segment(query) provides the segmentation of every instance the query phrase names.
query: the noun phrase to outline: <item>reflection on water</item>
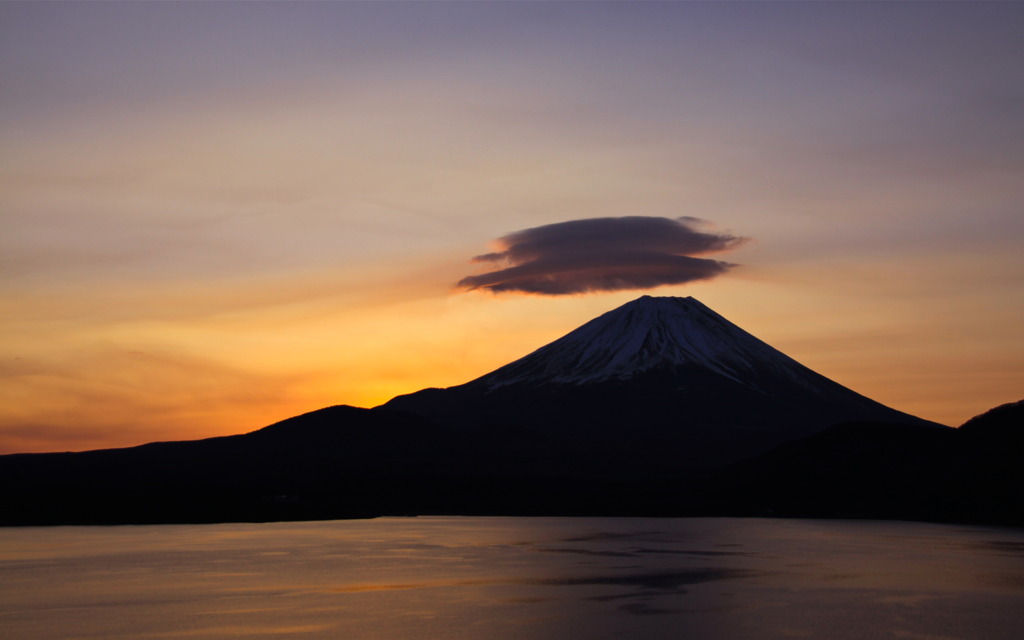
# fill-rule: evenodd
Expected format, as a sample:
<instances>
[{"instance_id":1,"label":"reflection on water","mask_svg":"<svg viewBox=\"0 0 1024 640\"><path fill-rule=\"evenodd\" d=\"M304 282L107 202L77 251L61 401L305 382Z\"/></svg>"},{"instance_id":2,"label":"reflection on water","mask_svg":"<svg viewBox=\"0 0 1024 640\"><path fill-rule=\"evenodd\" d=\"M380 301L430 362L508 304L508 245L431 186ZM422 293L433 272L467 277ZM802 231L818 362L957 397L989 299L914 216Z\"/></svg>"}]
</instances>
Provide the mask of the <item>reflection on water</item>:
<instances>
[{"instance_id":1,"label":"reflection on water","mask_svg":"<svg viewBox=\"0 0 1024 640\"><path fill-rule=\"evenodd\" d=\"M1024 531L910 523L733 519L437 518L187 526L0 529L0 636L16 639L129 638L449 639L767 639L800 638L1017 639L1024 624Z\"/></svg>"}]
</instances>

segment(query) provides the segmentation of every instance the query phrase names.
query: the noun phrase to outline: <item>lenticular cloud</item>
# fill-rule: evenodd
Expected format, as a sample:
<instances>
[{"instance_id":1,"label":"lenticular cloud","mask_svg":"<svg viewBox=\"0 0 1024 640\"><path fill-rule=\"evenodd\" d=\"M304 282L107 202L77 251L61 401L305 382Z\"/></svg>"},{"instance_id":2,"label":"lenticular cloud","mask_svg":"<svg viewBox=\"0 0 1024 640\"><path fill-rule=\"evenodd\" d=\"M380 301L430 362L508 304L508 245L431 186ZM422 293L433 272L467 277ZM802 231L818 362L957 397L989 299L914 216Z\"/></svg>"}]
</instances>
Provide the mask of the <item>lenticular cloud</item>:
<instances>
[{"instance_id":1,"label":"lenticular cloud","mask_svg":"<svg viewBox=\"0 0 1024 640\"><path fill-rule=\"evenodd\" d=\"M463 289L555 295L651 288L713 278L729 270L733 264L695 256L731 250L746 242L746 238L709 230L709 223L694 217L673 218L632 216L615 218L595 218L563 222L514 232L496 240L498 251L474 257L473 262L494 264L494 270L464 278L456 285Z\"/></svg>"}]
</instances>

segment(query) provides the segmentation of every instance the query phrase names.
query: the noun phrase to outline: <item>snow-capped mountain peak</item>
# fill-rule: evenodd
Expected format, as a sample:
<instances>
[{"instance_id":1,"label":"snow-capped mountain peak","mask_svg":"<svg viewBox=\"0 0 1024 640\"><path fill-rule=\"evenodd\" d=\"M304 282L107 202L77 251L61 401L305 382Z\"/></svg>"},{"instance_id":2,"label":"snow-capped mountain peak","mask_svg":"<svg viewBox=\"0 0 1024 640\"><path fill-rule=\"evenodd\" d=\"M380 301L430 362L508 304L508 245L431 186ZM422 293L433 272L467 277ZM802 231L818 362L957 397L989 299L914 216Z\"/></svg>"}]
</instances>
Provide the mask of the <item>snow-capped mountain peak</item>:
<instances>
[{"instance_id":1,"label":"snow-capped mountain peak","mask_svg":"<svg viewBox=\"0 0 1024 640\"><path fill-rule=\"evenodd\" d=\"M652 369L690 367L698 367L742 383L754 372L769 369L775 374L799 381L809 371L788 357L734 325L693 298L644 296L596 318L548 345L475 381L493 388L524 382L536 383L547 382L574 384L629 378Z\"/></svg>"},{"instance_id":2,"label":"snow-capped mountain peak","mask_svg":"<svg viewBox=\"0 0 1024 640\"><path fill-rule=\"evenodd\" d=\"M669 467L679 464L707 465L762 453L783 442L815 433L837 423L864 421L928 424L871 400L811 370L734 325L693 298L643 297L598 317L528 355L465 384L443 389L427 389L394 398L382 406L473 429L496 429L510 439L501 446L532 446L537 440L561 443L579 457L581 451L643 450L636 459L657 459Z\"/></svg>"}]
</instances>

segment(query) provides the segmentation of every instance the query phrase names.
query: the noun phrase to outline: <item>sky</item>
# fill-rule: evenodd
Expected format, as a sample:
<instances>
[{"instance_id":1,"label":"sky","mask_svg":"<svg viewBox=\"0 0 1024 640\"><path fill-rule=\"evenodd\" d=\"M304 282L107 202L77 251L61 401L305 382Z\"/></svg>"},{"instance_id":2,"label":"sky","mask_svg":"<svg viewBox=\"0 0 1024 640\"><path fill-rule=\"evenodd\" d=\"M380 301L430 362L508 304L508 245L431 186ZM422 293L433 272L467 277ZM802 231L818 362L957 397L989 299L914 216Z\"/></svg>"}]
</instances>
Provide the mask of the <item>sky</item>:
<instances>
[{"instance_id":1,"label":"sky","mask_svg":"<svg viewBox=\"0 0 1024 640\"><path fill-rule=\"evenodd\" d=\"M693 296L746 330L820 373L894 408L954 426L991 407L1024 398L1024 11L1024 3L940 2L120 3L2 2L0 17L0 453L91 449L248 432L293 415L336 404L375 406L398 394L467 382L527 353L639 295ZM600 273L565 279L565 265ZM667 228L675 241L650 245ZM590 261L613 247L615 260Z\"/></svg>"}]
</instances>

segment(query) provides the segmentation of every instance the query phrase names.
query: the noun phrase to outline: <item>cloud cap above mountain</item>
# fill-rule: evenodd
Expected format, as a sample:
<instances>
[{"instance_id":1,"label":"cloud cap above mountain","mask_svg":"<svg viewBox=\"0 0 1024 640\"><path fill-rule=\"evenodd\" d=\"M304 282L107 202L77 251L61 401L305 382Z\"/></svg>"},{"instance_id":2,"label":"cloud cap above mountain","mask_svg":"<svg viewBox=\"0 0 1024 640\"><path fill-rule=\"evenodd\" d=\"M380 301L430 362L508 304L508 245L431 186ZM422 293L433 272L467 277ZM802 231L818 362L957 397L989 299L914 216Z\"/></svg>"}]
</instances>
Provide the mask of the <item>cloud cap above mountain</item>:
<instances>
[{"instance_id":1,"label":"cloud cap above mountain","mask_svg":"<svg viewBox=\"0 0 1024 640\"><path fill-rule=\"evenodd\" d=\"M724 273L736 265L698 256L731 250L745 243L749 239L714 230L709 222L693 217L670 218L638 216L574 220L521 230L502 237L496 241L498 251L477 256L472 261L505 266L484 273L463 278L456 286L468 290L484 289L496 293L514 292L545 295L561 295L651 288L709 279Z\"/></svg>"}]
</instances>

